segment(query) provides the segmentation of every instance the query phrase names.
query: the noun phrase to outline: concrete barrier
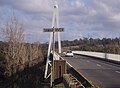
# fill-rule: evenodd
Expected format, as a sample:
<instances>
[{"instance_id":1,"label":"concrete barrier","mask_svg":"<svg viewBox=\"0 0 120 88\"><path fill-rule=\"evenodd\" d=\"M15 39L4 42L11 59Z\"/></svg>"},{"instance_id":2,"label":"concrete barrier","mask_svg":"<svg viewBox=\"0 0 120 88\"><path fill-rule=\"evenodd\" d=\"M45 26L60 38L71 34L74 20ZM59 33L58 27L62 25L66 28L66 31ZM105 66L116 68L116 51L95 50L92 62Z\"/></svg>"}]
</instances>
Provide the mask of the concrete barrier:
<instances>
[{"instance_id":1,"label":"concrete barrier","mask_svg":"<svg viewBox=\"0 0 120 88\"><path fill-rule=\"evenodd\" d=\"M120 55L116 54L112 54L106 53L95 52L83 51L73 51L74 54L76 54L80 55L78 54L82 55L86 55L87 56L100 58L114 61L119 62L120 62Z\"/></svg>"},{"instance_id":2,"label":"concrete barrier","mask_svg":"<svg viewBox=\"0 0 120 88\"><path fill-rule=\"evenodd\" d=\"M98 88L100 88L96 86L98 85L93 85L93 83L91 82L86 78L78 71L70 64L66 61L66 72L71 74L76 78L78 78L76 79L82 83L82 88ZM60 59L64 60L64 58L60 57L60 56L59 54ZM85 86L86 87L84 87L84 86Z\"/></svg>"},{"instance_id":3,"label":"concrete barrier","mask_svg":"<svg viewBox=\"0 0 120 88\"><path fill-rule=\"evenodd\" d=\"M100 88L96 85L93 85L93 83L87 79L87 78L82 75L84 74L82 74L78 71L71 65L67 62L67 70L66 68L67 72L68 73L72 74L75 78L78 78L76 79L82 83L82 88Z\"/></svg>"}]
</instances>

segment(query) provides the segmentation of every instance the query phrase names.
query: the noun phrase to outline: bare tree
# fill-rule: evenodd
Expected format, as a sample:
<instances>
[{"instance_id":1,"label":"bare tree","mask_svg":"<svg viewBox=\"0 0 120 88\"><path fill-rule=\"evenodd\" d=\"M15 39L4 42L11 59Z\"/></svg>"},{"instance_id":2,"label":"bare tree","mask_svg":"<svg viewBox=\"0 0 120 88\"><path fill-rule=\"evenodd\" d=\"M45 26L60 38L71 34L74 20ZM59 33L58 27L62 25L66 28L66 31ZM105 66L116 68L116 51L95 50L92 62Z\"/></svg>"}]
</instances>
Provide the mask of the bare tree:
<instances>
[{"instance_id":1,"label":"bare tree","mask_svg":"<svg viewBox=\"0 0 120 88\"><path fill-rule=\"evenodd\" d=\"M39 42L35 42L33 45L33 58L35 59L39 58L37 59L42 58L43 58L42 54L41 47Z\"/></svg>"},{"instance_id":2,"label":"bare tree","mask_svg":"<svg viewBox=\"0 0 120 88\"><path fill-rule=\"evenodd\" d=\"M6 23L3 33L4 31L4 40L6 43L6 47L4 47L4 51L5 55L6 66L5 69L6 67L5 75L11 76L9 75L16 73L18 67L18 70L23 70L25 67L26 63L34 63L31 61L37 60L37 58L40 62L41 58L43 58L41 48L40 43L37 42L32 44L29 44L29 46L26 45L24 39L24 30L20 23L19 22L15 17L11 17L10 23L9 21L7 24Z\"/></svg>"},{"instance_id":3,"label":"bare tree","mask_svg":"<svg viewBox=\"0 0 120 88\"><path fill-rule=\"evenodd\" d=\"M23 28L15 17L11 17L11 18L10 22L7 23L3 32L4 32L5 39L4 37L4 39L7 44L7 45L4 50L5 54L5 57L7 65L5 66L7 66L6 69L10 71L14 71L11 69L16 68L14 67L20 64L24 64L26 62L27 58L26 48L24 44L24 30Z\"/></svg>"},{"instance_id":4,"label":"bare tree","mask_svg":"<svg viewBox=\"0 0 120 88\"><path fill-rule=\"evenodd\" d=\"M43 58L40 44L39 42L35 42L35 43L29 45L29 59L30 61L35 59L39 59Z\"/></svg>"}]
</instances>

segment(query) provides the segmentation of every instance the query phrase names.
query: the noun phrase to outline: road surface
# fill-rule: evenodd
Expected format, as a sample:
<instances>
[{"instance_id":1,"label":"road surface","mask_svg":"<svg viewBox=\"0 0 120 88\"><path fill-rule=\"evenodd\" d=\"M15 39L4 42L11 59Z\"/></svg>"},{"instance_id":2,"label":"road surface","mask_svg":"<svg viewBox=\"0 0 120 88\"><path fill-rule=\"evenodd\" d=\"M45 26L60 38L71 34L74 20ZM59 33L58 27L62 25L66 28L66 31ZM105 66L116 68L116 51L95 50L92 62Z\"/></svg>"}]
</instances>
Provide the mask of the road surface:
<instances>
[{"instance_id":1,"label":"road surface","mask_svg":"<svg viewBox=\"0 0 120 88\"><path fill-rule=\"evenodd\" d=\"M81 73L90 81L94 84L98 85L101 88L120 88L120 65L113 64L108 62L104 61L89 57L77 55L73 56L75 57L62 57L65 59L74 67L75 67L75 69Z\"/></svg>"}]
</instances>

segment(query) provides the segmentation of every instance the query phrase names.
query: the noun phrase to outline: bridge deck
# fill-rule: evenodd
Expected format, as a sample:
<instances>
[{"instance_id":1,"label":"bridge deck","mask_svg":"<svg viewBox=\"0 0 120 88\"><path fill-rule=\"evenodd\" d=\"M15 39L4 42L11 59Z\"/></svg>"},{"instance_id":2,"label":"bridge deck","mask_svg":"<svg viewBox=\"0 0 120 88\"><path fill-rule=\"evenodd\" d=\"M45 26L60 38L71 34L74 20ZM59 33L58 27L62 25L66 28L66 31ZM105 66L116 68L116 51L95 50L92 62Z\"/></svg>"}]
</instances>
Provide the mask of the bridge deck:
<instances>
[{"instance_id":1,"label":"bridge deck","mask_svg":"<svg viewBox=\"0 0 120 88\"><path fill-rule=\"evenodd\" d=\"M98 85L101 88L120 88L120 66L118 65L113 64L111 63L100 60L98 60L93 58L82 56L75 55L74 57L64 57L64 59L66 59L74 68L75 66L75 69L81 72L88 80L93 82L93 83Z\"/></svg>"}]
</instances>

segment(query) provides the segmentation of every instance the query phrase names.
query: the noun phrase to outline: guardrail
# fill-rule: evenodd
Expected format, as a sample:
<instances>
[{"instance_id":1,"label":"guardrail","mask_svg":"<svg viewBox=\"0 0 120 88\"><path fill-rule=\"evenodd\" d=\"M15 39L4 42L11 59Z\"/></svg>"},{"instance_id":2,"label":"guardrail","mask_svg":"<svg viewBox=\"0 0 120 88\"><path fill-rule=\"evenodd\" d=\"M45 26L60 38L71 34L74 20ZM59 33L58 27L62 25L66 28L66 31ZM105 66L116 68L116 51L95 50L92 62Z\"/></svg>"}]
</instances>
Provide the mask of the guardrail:
<instances>
[{"instance_id":1,"label":"guardrail","mask_svg":"<svg viewBox=\"0 0 120 88\"><path fill-rule=\"evenodd\" d=\"M94 57L105 59L115 61L120 62L120 55L116 54L112 54L106 53L95 52L83 51L73 51L74 54L78 54L83 55Z\"/></svg>"},{"instance_id":2,"label":"guardrail","mask_svg":"<svg viewBox=\"0 0 120 88\"><path fill-rule=\"evenodd\" d=\"M85 88L100 88L96 86L98 85L95 85L85 77L83 76L84 75L79 72L73 67L69 64L67 64L67 72L71 74L76 78L77 78L77 80L81 82L82 86Z\"/></svg>"},{"instance_id":3,"label":"guardrail","mask_svg":"<svg viewBox=\"0 0 120 88\"><path fill-rule=\"evenodd\" d=\"M73 67L72 68L72 64L71 66L66 60L66 66L67 70L66 68L67 73L69 73L73 75L75 79L76 77L77 79L77 81L81 82L81 85L78 87L83 88L96 88L92 83L87 80L84 76ZM59 57L59 61L60 59L63 60L65 59L63 58L59 55L59 54L55 53L54 59L56 56L57 60ZM77 86L76 88L78 88ZM65 74L65 76L66 76L66 75Z\"/></svg>"}]
</instances>

